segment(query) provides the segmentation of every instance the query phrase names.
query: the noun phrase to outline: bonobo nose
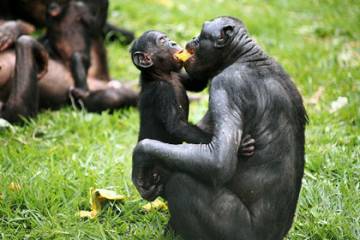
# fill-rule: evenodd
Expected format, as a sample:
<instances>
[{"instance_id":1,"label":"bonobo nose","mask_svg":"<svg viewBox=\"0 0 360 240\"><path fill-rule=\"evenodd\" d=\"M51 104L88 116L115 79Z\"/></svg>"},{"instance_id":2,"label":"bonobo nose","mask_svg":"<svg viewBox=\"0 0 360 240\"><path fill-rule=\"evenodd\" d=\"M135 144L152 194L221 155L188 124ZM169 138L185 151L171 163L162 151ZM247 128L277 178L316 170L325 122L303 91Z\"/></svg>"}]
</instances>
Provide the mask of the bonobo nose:
<instances>
[{"instance_id":1,"label":"bonobo nose","mask_svg":"<svg viewBox=\"0 0 360 240\"><path fill-rule=\"evenodd\" d=\"M197 47L197 41L195 37L193 40L187 43L185 47L187 51L191 54L193 54L195 51L196 45Z\"/></svg>"}]
</instances>

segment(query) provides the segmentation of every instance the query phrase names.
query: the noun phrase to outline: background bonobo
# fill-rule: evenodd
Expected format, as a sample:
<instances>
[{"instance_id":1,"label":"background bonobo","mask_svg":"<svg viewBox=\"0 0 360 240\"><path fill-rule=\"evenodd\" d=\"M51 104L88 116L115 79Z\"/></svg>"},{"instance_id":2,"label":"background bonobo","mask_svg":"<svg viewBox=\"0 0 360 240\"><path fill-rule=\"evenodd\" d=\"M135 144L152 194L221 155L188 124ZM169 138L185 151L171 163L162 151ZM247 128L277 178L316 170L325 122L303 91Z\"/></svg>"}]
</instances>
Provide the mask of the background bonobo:
<instances>
[{"instance_id":1,"label":"background bonobo","mask_svg":"<svg viewBox=\"0 0 360 240\"><path fill-rule=\"evenodd\" d=\"M107 83L100 82L107 79L98 79L103 75L93 74L91 70L94 64L89 60L99 60L90 56L91 45L97 42L93 39L98 39L101 22L105 23L105 19L100 16L93 15L88 5L80 1L70 1L69 3L60 5L55 2L51 3L48 8L47 21L47 33L43 41L48 48L49 53L53 59L60 61L71 73L75 88L71 89L71 95L77 100L82 102L86 110L93 112L100 112L106 110L113 110L130 106L136 106L137 102L137 93L126 87L119 86L119 83L114 81ZM45 103L48 101L41 101ZM89 70L90 65L92 66Z\"/></svg>"},{"instance_id":2,"label":"background bonobo","mask_svg":"<svg viewBox=\"0 0 360 240\"><path fill-rule=\"evenodd\" d=\"M90 57L90 50L98 37L101 22L105 22L106 18L102 18L93 14L87 4L80 1L71 1L66 4L59 5L55 2L49 3L47 18L47 35L42 39L48 49L52 58L66 67L66 71L70 71L72 79L62 87L62 94L58 100L56 97L49 97L46 95L49 91L55 94L60 88L55 89L50 83L57 77L50 76L41 81L45 86L44 97L40 101L47 107L51 107L62 104L68 96L68 89L73 86L76 87L71 90L71 95L77 100L81 101L86 110L93 112L100 112L106 110L113 110L130 106L136 106L137 102L137 93L126 87L120 86L120 83L114 81L107 83L101 82L106 79L97 78L98 74L91 73L92 60L98 61L94 57Z\"/></svg>"},{"instance_id":3,"label":"background bonobo","mask_svg":"<svg viewBox=\"0 0 360 240\"><path fill-rule=\"evenodd\" d=\"M141 71L140 79L141 87L141 91L139 100L140 118L140 124L139 141L147 138L161 141L173 144L180 144L184 141L188 143L209 143L213 133L208 133L195 126L188 122L189 106L189 102L185 87L189 90L199 91L206 87L208 81L191 81L186 74L181 73L182 63L174 55L182 49L175 42L170 40L164 33L156 31L148 31L135 41L131 49L131 54L134 65ZM170 173L159 164L156 164L144 170L141 188L146 189L142 197L151 201L161 194L164 186ZM249 137L242 143L241 153L245 155L252 155L254 150L253 140Z\"/></svg>"},{"instance_id":4,"label":"background bonobo","mask_svg":"<svg viewBox=\"0 0 360 240\"><path fill-rule=\"evenodd\" d=\"M66 68L68 68L74 80L75 86L76 87L88 90L87 81L87 77L90 64L90 57L91 39L95 37L97 33L92 27L97 24L97 18L91 14L90 9L83 2L77 1L71 1L66 4L59 5L58 3L52 2L48 7L46 22L47 30L46 35L41 40L47 48L51 58L64 64Z\"/></svg>"},{"instance_id":5,"label":"background bonobo","mask_svg":"<svg viewBox=\"0 0 360 240\"><path fill-rule=\"evenodd\" d=\"M129 106L135 106L137 102L137 93L127 88L119 86L116 82L106 82L88 75L89 59L89 51L92 42L88 38L95 35L94 31L89 31L89 25L98 19L91 14L90 8L78 1L71 1L60 5L55 2L50 2L48 10L47 31L46 36L41 39L50 54L51 59L47 60L47 52L34 40L29 37L20 37L27 40L21 42L21 49L30 48L25 51L18 51L16 46L16 57L13 50L9 49L0 53L0 100L4 104L2 116L12 122L20 120L19 115L26 117L35 116L38 108L58 108L63 105L69 103L69 89L75 85L74 96L83 100L86 109L93 111L111 110ZM21 111L17 111L13 103L18 101L17 105L21 105ZM5 22L0 28L7 24L12 22ZM50 69L45 75L46 68ZM23 102L26 95L27 102ZM36 46L36 51L32 48Z\"/></svg>"},{"instance_id":6,"label":"background bonobo","mask_svg":"<svg viewBox=\"0 0 360 240\"><path fill-rule=\"evenodd\" d=\"M29 1L19 0L2 0L0 3L0 19L8 20L17 19L21 19L25 21L35 25L37 27L44 27L46 24L46 17L47 5L52 1L48 0L33 0ZM75 0L84 2L90 9L93 15L100 19L101 18L106 19L103 21L99 21L92 27L101 27L101 32L103 36L108 35L110 40L120 40L122 43L127 44L131 42L134 38L134 33L128 30L113 25L106 21L109 1L107 0ZM60 5L65 4L72 0L55 0Z\"/></svg>"},{"instance_id":7,"label":"background bonobo","mask_svg":"<svg viewBox=\"0 0 360 240\"><path fill-rule=\"evenodd\" d=\"M35 0L31 1L15 0L2 0L0 3L0 27L0 52L10 47L12 47L18 37L24 34L29 34L35 30L33 24L37 27L42 27L46 26L46 18L48 6L51 4L61 6L65 6L71 1L78 1L84 3L90 11L90 15L97 20L91 26L92 32L97 33L92 35L91 42L91 66L89 70L89 76L100 80L109 81L110 79L108 69L106 49L105 50L104 39L105 35L110 35L109 39L119 39L124 43L129 44L134 38L134 34L130 31L112 25L106 22L109 3L108 0L52 0ZM52 12L56 14L56 6ZM6 20L5 24L1 23ZM17 21L10 21L12 20L19 20Z\"/></svg>"},{"instance_id":8,"label":"background bonobo","mask_svg":"<svg viewBox=\"0 0 360 240\"><path fill-rule=\"evenodd\" d=\"M164 195L168 200L171 217L170 226L186 239L242 239L246 240L257 239L282 239L288 231L292 223L300 189L304 166L304 133L307 116L299 93L289 77L278 63L264 54L260 48L248 35L244 26L239 20L228 17L220 17L204 24L200 35L187 45L187 50L194 54L184 65L190 76L195 79L207 78L211 80L209 108L209 114L214 126L213 138L209 144L185 144L175 145L153 140L143 140L136 147L133 154L133 181L140 191L142 170L156 161L174 172L165 186ZM249 158L240 157L237 153L242 137L249 134L256 140L256 153Z\"/></svg>"}]
</instances>

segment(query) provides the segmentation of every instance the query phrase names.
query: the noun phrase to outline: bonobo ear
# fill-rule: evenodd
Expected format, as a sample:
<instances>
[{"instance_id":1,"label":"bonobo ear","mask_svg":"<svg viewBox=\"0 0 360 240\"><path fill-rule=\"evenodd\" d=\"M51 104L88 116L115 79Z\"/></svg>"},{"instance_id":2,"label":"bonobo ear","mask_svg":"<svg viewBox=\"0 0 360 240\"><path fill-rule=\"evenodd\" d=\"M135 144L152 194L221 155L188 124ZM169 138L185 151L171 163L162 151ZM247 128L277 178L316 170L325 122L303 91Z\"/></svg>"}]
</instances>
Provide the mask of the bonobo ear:
<instances>
[{"instance_id":1,"label":"bonobo ear","mask_svg":"<svg viewBox=\"0 0 360 240\"><path fill-rule=\"evenodd\" d=\"M152 66L153 66L153 62L151 58L147 53L139 51L138 51L134 53L133 52L132 57L133 61L135 65L141 68L148 68Z\"/></svg>"},{"instance_id":2,"label":"bonobo ear","mask_svg":"<svg viewBox=\"0 0 360 240\"><path fill-rule=\"evenodd\" d=\"M226 46L233 35L234 33L234 26L232 25L227 25L223 27L220 32L220 37L217 39L216 40L214 46L216 48L222 48Z\"/></svg>"}]
</instances>

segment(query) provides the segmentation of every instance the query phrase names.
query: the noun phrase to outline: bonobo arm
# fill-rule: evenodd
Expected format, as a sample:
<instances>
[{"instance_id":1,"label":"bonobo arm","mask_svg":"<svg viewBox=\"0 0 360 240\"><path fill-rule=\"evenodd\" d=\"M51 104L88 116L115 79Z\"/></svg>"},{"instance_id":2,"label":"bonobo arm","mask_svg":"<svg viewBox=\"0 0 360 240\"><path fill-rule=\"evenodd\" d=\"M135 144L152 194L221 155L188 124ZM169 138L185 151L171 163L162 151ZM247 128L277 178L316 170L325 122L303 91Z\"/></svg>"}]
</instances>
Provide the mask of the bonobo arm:
<instances>
[{"instance_id":1,"label":"bonobo arm","mask_svg":"<svg viewBox=\"0 0 360 240\"><path fill-rule=\"evenodd\" d=\"M153 140L146 139L140 142L136 147L133 154L133 180L139 191L145 191L137 181L138 174L141 174L140 171L155 159L160 161L165 166L171 169L176 169L176 171L185 172L202 179L220 185L228 181L233 175L235 171L238 158L238 149L240 145L242 132L242 113L230 97L228 92L223 87L225 79L221 79L218 76L213 82L210 93L210 99L209 108L211 112L214 123L214 136L209 144L190 144L172 145Z\"/></svg>"},{"instance_id":2,"label":"bonobo arm","mask_svg":"<svg viewBox=\"0 0 360 240\"><path fill-rule=\"evenodd\" d=\"M179 75L181 83L182 83L186 90L194 92L199 92L203 90L207 87L208 83L208 79L203 79L199 80L191 79L187 73L185 72L183 72L179 74Z\"/></svg>"},{"instance_id":3,"label":"bonobo arm","mask_svg":"<svg viewBox=\"0 0 360 240\"><path fill-rule=\"evenodd\" d=\"M203 131L194 125L193 125L187 121L185 110L181 106L176 99L176 94L174 89L168 84L160 84L158 91L162 94L157 94L155 101L156 107L160 111L156 111L156 116L158 120L162 122L165 128L173 137L181 142L184 141L188 143L209 143L211 139L211 134Z\"/></svg>"}]
</instances>

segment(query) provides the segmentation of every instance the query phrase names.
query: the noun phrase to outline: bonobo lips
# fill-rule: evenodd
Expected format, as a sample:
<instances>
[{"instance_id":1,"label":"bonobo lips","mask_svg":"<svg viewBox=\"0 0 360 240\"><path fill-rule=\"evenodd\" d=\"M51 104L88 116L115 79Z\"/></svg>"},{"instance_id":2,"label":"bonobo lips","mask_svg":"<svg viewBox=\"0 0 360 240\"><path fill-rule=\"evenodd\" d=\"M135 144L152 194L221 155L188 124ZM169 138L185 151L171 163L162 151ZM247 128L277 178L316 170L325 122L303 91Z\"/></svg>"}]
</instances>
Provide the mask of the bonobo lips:
<instances>
[{"instance_id":1,"label":"bonobo lips","mask_svg":"<svg viewBox=\"0 0 360 240\"><path fill-rule=\"evenodd\" d=\"M189 60L192 56L192 54L185 49L184 49L182 50L181 50L177 52L174 54L175 58L183 63L184 63Z\"/></svg>"}]
</instances>

